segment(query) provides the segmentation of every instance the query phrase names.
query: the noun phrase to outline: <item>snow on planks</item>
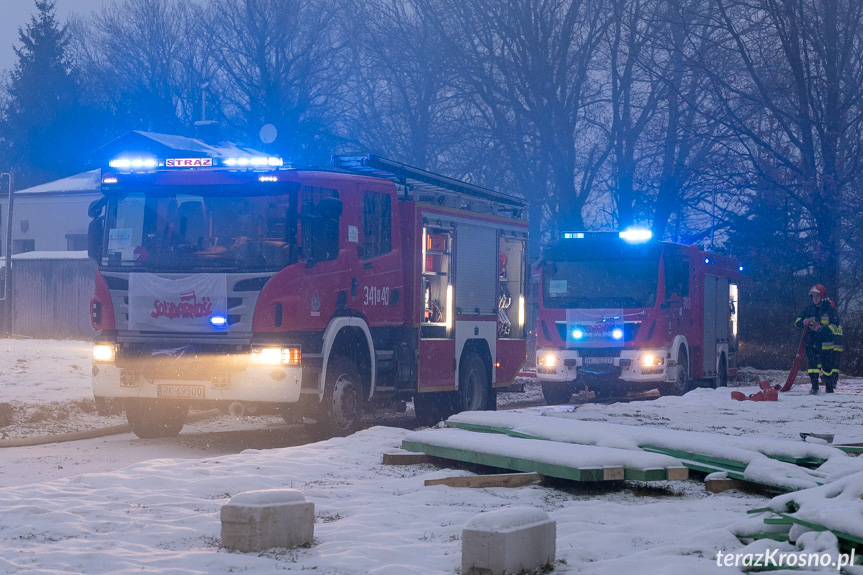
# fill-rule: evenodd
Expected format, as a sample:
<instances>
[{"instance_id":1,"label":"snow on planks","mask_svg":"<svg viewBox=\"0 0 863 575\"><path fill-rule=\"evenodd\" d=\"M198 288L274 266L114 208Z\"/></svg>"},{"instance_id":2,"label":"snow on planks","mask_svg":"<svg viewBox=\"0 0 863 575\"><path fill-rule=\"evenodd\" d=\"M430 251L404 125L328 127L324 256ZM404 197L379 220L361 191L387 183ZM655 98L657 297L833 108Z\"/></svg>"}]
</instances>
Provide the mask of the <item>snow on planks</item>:
<instances>
[{"instance_id":1,"label":"snow on planks","mask_svg":"<svg viewBox=\"0 0 863 575\"><path fill-rule=\"evenodd\" d=\"M562 443L450 428L446 429L429 429L412 433L403 440L402 448L408 451L421 452L431 456L514 471L537 473L541 475L574 481L640 480L645 481L686 480L689 472L677 459L665 455L622 449Z\"/></svg>"},{"instance_id":2,"label":"snow on planks","mask_svg":"<svg viewBox=\"0 0 863 575\"><path fill-rule=\"evenodd\" d=\"M689 469L707 473L724 472L731 478L746 481L782 491L794 491L824 484L825 472L810 468L822 466L828 460L847 459L847 455L833 446L771 438L728 436L709 433L585 421L554 412L544 416L512 412L462 412L451 417L446 422L446 426L503 434L516 437L592 446L610 447L638 451L643 450L674 457Z\"/></svg>"}]
</instances>

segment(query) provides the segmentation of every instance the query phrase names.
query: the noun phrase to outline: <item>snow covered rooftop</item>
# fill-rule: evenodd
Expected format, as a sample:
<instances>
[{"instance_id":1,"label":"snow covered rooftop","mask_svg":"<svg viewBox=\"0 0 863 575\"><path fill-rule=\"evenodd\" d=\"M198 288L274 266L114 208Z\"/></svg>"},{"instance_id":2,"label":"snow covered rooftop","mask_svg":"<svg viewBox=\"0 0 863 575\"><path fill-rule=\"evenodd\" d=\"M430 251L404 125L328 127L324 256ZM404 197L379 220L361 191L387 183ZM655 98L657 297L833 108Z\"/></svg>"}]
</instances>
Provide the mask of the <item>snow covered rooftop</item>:
<instances>
[{"instance_id":1,"label":"snow covered rooftop","mask_svg":"<svg viewBox=\"0 0 863 575\"><path fill-rule=\"evenodd\" d=\"M101 169L96 169L83 172L68 177L52 181L28 188L16 191L15 195L51 193L98 193L100 189Z\"/></svg>"}]
</instances>

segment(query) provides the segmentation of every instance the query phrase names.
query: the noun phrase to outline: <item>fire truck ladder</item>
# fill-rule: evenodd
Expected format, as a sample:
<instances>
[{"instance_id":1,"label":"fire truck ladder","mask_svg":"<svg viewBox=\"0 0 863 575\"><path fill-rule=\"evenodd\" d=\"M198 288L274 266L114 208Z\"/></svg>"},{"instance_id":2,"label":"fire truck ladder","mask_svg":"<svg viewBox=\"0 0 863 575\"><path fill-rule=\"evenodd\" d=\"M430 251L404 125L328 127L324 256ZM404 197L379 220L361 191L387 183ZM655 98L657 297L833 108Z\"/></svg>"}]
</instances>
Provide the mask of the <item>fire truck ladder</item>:
<instances>
[{"instance_id":1,"label":"fire truck ladder","mask_svg":"<svg viewBox=\"0 0 863 575\"><path fill-rule=\"evenodd\" d=\"M360 174L390 179L398 185L405 199L493 214L518 219L527 219L527 203L524 199L508 194L477 186L374 155L356 156L339 156L333 155L331 160L334 167Z\"/></svg>"}]
</instances>

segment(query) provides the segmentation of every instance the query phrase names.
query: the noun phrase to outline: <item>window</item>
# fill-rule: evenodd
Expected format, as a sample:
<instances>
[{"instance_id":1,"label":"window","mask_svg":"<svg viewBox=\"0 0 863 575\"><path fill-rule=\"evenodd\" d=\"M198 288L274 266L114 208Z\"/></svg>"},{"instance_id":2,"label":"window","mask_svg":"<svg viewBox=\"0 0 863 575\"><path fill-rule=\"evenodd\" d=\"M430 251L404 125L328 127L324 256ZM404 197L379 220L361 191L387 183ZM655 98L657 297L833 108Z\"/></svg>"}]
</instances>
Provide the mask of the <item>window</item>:
<instances>
[{"instance_id":1,"label":"window","mask_svg":"<svg viewBox=\"0 0 863 575\"><path fill-rule=\"evenodd\" d=\"M338 258L340 243L340 229L338 216L328 213L328 209L322 209L322 200L329 198L339 199L338 190L318 187L305 186L300 190L303 221L302 232L302 253L304 258L309 261L329 261Z\"/></svg>"},{"instance_id":2,"label":"window","mask_svg":"<svg viewBox=\"0 0 863 575\"><path fill-rule=\"evenodd\" d=\"M30 252L35 251L35 239L19 239L17 240L13 240L12 250L14 255L15 254Z\"/></svg>"},{"instance_id":3,"label":"window","mask_svg":"<svg viewBox=\"0 0 863 575\"><path fill-rule=\"evenodd\" d=\"M361 259L368 259L391 252L391 195L384 193L363 191L363 233L361 253Z\"/></svg>"},{"instance_id":4,"label":"window","mask_svg":"<svg viewBox=\"0 0 863 575\"><path fill-rule=\"evenodd\" d=\"M66 234L67 246L67 251L82 251L87 250L87 244L88 238L87 234Z\"/></svg>"},{"instance_id":5,"label":"window","mask_svg":"<svg viewBox=\"0 0 863 575\"><path fill-rule=\"evenodd\" d=\"M187 272L220 270L243 271L277 271L297 261L297 194L295 184L256 183L223 188L212 186L143 186L130 189L111 197L107 212L103 265L113 267L131 267L152 272L179 271ZM69 234L66 241L70 249L77 240L76 234ZM83 249L86 249L86 236L82 236Z\"/></svg>"},{"instance_id":6,"label":"window","mask_svg":"<svg viewBox=\"0 0 863 575\"><path fill-rule=\"evenodd\" d=\"M681 297L685 297L689 295L689 262L685 260L676 260L665 258L665 291L666 299L670 299L672 294L676 294Z\"/></svg>"}]
</instances>

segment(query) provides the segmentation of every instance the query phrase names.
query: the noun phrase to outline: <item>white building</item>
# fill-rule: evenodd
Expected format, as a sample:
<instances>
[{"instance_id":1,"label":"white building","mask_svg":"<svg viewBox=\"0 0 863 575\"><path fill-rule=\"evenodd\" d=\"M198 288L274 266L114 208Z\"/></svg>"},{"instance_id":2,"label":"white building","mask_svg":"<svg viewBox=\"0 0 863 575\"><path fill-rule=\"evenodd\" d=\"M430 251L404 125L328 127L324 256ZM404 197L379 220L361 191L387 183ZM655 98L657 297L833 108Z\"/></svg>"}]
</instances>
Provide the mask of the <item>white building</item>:
<instances>
[{"instance_id":1,"label":"white building","mask_svg":"<svg viewBox=\"0 0 863 575\"><path fill-rule=\"evenodd\" d=\"M81 251L87 249L87 232L90 219L87 214L89 204L100 197L100 168L14 192L13 212L11 225L13 254L35 251ZM8 196L3 189L0 194L0 256L5 254L7 233L6 228L8 217Z\"/></svg>"}]
</instances>

